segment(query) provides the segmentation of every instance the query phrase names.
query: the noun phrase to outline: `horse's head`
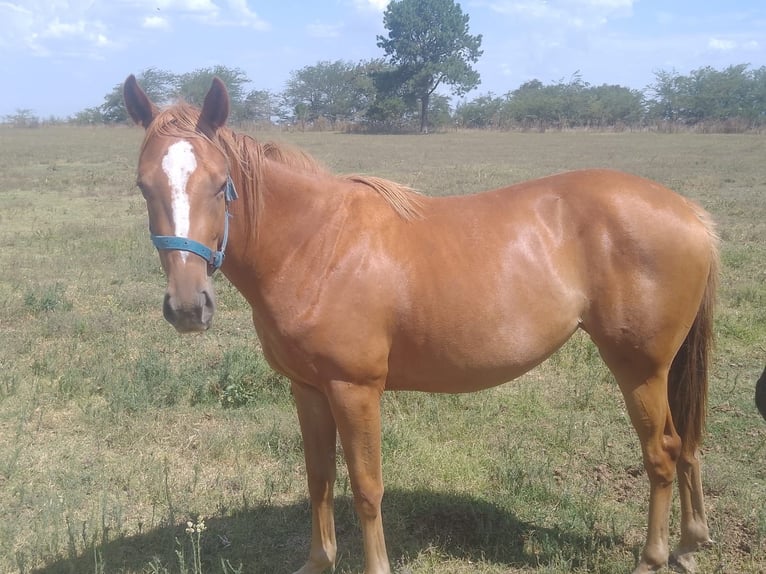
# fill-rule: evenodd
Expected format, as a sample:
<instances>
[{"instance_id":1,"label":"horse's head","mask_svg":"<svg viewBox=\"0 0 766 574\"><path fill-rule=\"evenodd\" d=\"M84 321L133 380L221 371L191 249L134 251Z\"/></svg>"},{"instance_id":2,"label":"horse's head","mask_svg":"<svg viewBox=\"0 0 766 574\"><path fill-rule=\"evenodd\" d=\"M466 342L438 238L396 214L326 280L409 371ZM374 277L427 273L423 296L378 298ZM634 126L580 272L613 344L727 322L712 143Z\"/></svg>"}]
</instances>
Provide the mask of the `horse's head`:
<instances>
[{"instance_id":1,"label":"horse's head","mask_svg":"<svg viewBox=\"0 0 766 574\"><path fill-rule=\"evenodd\" d=\"M219 79L214 79L201 110L181 105L161 111L150 100L131 74L124 84L124 98L127 110L134 121L144 127L146 131L139 158L137 183L146 200L152 240L158 249L162 266L169 280L163 306L164 317L180 332L204 331L210 327L215 308L215 294L210 276L222 263L228 230L228 202L236 197L228 172L228 161L215 141L215 132L225 124L229 110L229 98L225 87Z\"/></svg>"}]
</instances>

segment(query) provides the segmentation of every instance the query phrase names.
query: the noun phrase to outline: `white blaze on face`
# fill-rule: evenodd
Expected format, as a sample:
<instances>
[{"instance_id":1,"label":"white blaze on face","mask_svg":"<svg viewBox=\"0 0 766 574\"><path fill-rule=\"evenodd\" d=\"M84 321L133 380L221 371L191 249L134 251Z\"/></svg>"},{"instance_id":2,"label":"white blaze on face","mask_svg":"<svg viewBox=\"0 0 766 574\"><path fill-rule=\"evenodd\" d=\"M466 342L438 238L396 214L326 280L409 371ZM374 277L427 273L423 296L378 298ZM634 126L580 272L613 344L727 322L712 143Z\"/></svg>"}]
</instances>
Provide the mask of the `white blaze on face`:
<instances>
[{"instance_id":1,"label":"white blaze on face","mask_svg":"<svg viewBox=\"0 0 766 574\"><path fill-rule=\"evenodd\" d=\"M175 229L174 235L182 237L188 237L190 222L190 207L187 184L191 175L198 166L192 145L188 141L182 140L170 146L162 161L162 168L168 178L172 194L172 212ZM184 251L180 253L184 262L188 254Z\"/></svg>"}]
</instances>

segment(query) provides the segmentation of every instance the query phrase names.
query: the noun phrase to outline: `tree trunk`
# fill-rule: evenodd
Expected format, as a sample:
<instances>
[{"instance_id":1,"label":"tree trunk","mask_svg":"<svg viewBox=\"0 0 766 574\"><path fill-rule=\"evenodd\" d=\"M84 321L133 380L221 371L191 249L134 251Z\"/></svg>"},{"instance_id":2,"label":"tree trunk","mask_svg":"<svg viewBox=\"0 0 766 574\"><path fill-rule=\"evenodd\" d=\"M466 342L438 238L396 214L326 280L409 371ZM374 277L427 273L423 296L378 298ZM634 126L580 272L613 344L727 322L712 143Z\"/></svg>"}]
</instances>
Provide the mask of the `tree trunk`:
<instances>
[{"instance_id":1,"label":"tree trunk","mask_svg":"<svg viewBox=\"0 0 766 574\"><path fill-rule=\"evenodd\" d=\"M430 94L426 93L421 99L421 112L420 133L428 133L428 117L427 117Z\"/></svg>"}]
</instances>

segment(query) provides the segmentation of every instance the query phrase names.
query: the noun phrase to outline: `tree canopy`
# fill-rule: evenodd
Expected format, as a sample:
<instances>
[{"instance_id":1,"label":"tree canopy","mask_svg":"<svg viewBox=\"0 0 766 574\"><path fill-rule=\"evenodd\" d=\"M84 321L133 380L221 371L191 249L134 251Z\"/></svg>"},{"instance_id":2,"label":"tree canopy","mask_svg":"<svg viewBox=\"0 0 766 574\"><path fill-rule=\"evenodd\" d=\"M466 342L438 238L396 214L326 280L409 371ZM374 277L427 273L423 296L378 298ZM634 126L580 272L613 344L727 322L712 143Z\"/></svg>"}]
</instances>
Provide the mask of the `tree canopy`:
<instances>
[{"instance_id":1,"label":"tree canopy","mask_svg":"<svg viewBox=\"0 0 766 574\"><path fill-rule=\"evenodd\" d=\"M432 94L428 102L429 124L438 127L454 125L470 128L546 130L576 128L609 129L619 128L692 129L710 131L740 131L763 128L766 124L766 67L752 69L745 63L719 70L706 66L683 75L675 71L655 72L655 82L642 91L612 84L590 85L577 71L568 79L546 84L538 80L530 80L501 96L486 93L452 107L449 98L439 93ZM339 127L370 130L408 131L418 128L423 116L418 99L413 93L382 85L396 75L396 68L380 59L356 63L344 61L320 62L293 72L282 93L274 94L266 90L248 89L249 80L242 70L224 68L200 70L180 75L152 68L140 73L139 80L156 103L165 104L179 97L195 103L199 97L198 87L209 86L211 75L220 73L231 87L232 103L232 122L256 122L267 125L275 119L304 128ZM103 105L80 110L70 121L81 124L123 123L128 121L122 100L122 83L105 96ZM46 123L35 116L33 110L24 109L3 118L5 123L18 127L28 127Z\"/></svg>"},{"instance_id":2,"label":"tree canopy","mask_svg":"<svg viewBox=\"0 0 766 574\"><path fill-rule=\"evenodd\" d=\"M707 66L693 71L685 77L674 71L660 71L655 74L656 82L648 88L655 96L652 112L659 119L691 125L706 122L721 122L735 117L752 124L762 124L766 119L766 66L750 71L747 64L738 64L719 70Z\"/></svg>"},{"instance_id":3,"label":"tree canopy","mask_svg":"<svg viewBox=\"0 0 766 574\"><path fill-rule=\"evenodd\" d=\"M687 74L663 70L655 73L655 82L641 90L612 84L590 85L577 71L569 78L546 84L534 78L500 96L489 93L455 103L446 93L463 98L480 83L479 74L473 67L481 55L482 36L469 34L469 17L454 0L391 0L382 16L387 35L375 37L385 56L367 61L320 61L291 72L281 93L252 88L245 70L218 65L179 74L152 67L138 73L138 80L151 100L162 106L180 99L200 106L214 76L221 78L228 88L231 104L230 123L256 122L265 126L275 121L305 129L348 129L370 131L420 131L454 125L469 128L546 130L577 128L596 129L647 128L663 130L692 129L703 131L733 131L760 130L766 127L766 66L755 69L744 63L718 70L706 65ZM83 125L128 123L120 82L104 97L101 105L85 108L68 120ZM18 127L31 127L44 123L58 123L59 119L40 120L31 109L21 109L3 118L5 123Z\"/></svg>"},{"instance_id":4,"label":"tree canopy","mask_svg":"<svg viewBox=\"0 0 766 574\"><path fill-rule=\"evenodd\" d=\"M178 74L152 67L139 73L137 79L150 99L159 105L167 104L175 100L181 100L201 106L210 87L213 77L219 77L227 87L231 100L231 110L230 117L232 122L251 121L270 121L274 112L273 97L268 91L258 90L247 92L245 87L251 82L242 69L218 65L213 67L197 69L191 72ZM96 123L123 123L129 121L123 100L123 83L118 83L104 98L104 103L97 107L87 108L78 113L73 119L77 123L89 124Z\"/></svg>"},{"instance_id":5,"label":"tree canopy","mask_svg":"<svg viewBox=\"0 0 766 574\"><path fill-rule=\"evenodd\" d=\"M303 125L323 118L334 125L339 121L361 121L375 95L375 90L372 80L371 73L381 68L382 62L374 60L356 63L339 60L334 62L322 61L312 66L308 66L292 72L282 94L283 110L289 118L291 114Z\"/></svg>"},{"instance_id":6,"label":"tree canopy","mask_svg":"<svg viewBox=\"0 0 766 574\"><path fill-rule=\"evenodd\" d=\"M394 68L378 75L377 85L385 98L399 96L406 100L416 98L420 103L420 128L424 133L428 127L429 98L440 85L450 86L453 95L462 95L475 88L480 82L479 73L470 66L483 54L480 49L482 36L469 34L469 17L454 0L400 0L390 2L384 13L384 25L388 32L388 36L377 36L378 46L384 49L387 60Z\"/></svg>"}]
</instances>

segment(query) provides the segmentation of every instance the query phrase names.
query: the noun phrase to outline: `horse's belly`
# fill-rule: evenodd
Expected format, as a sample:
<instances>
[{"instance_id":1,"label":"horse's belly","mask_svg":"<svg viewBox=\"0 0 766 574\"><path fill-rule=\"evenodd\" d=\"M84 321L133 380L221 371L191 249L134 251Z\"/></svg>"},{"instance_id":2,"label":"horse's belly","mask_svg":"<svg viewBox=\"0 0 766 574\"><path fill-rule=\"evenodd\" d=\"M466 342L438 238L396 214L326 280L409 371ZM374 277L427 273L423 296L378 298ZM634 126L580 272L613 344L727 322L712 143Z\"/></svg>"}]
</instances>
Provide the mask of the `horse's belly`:
<instances>
[{"instance_id":1,"label":"horse's belly","mask_svg":"<svg viewBox=\"0 0 766 574\"><path fill-rule=\"evenodd\" d=\"M533 322L526 326L516 322L512 328L502 332L490 332L480 336L464 338L453 336L435 336L424 342L408 341L394 341L391 350L386 388L393 390L412 390L453 393L471 392L496 386L517 378L545 360L570 338L579 325L577 318L559 318L544 324Z\"/></svg>"},{"instance_id":2,"label":"horse's belly","mask_svg":"<svg viewBox=\"0 0 766 574\"><path fill-rule=\"evenodd\" d=\"M423 372L419 369L414 369L407 373L395 374L389 374L386 384L386 390L406 390L445 393L464 393L477 391L497 386L517 378L538 364L538 363L511 366L504 368L471 369L466 371L453 370L449 372L443 371L443 365L427 372Z\"/></svg>"}]
</instances>

